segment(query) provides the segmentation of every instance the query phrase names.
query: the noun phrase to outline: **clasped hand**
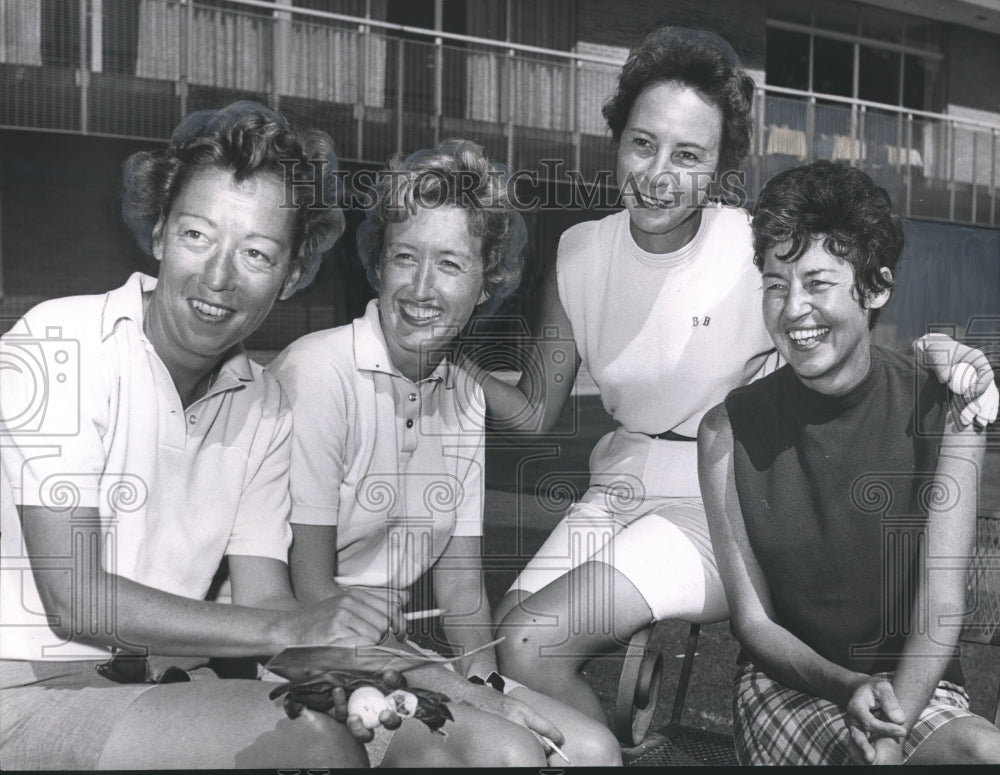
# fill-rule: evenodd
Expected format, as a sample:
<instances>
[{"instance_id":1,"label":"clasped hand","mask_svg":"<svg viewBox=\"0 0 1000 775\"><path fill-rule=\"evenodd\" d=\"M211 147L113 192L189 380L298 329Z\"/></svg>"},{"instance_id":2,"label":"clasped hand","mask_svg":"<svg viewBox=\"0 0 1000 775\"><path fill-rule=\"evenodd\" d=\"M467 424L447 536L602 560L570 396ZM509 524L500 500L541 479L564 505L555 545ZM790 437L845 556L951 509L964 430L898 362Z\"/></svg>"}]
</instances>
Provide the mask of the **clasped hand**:
<instances>
[{"instance_id":1,"label":"clasped hand","mask_svg":"<svg viewBox=\"0 0 1000 775\"><path fill-rule=\"evenodd\" d=\"M850 737L850 748L852 759L858 764L877 764L900 763L901 759L900 745L907 732L904 726L905 714L897 699L891 683L886 679L871 677L856 688L846 708L846 722Z\"/></svg>"}]
</instances>

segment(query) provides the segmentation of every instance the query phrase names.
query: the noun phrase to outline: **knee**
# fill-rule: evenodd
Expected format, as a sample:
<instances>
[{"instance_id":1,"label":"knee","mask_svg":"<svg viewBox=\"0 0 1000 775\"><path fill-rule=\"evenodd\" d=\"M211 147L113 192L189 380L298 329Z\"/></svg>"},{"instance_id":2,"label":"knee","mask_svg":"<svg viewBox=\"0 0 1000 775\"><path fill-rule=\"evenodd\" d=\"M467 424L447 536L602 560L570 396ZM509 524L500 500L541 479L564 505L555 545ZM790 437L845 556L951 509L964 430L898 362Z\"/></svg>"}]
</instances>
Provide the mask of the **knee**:
<instances>
[{"instance_id":1,"label":"knee","mask_svg":"<svg viewBox=\"0 0 1000 775\"><path fill-rule=\"evenodd\" d=\"M541 659L541 647L545 645L544 628L536 622L532 622L518 608L508 614L497 629L497 636L504 636L504 640L497 645L496 653L501 672L517 679L519 675L525 675L533 672L546 661Z\"/></svg>"},{"instance_id":2,"label":"knee","mask_svg":"<svg viewBox=\"0 0 1000 775\"><path fill-rule=\"evenodd\" d=\"M978 734L965 736L961 741L961 748L956 759L965 764L1000 764L1000 729L994 728L987 729Z\"/></svg>"},{"instance_id":3,"label":"knee","mask_svg":"<svg viewBox=\"0 0 1000 775\"><path fill-rule=\"evenodd\" d=\"M593 722L566 747L574 751L570 757L575 765L604 767L611 766L622 766L621 747L616 737L606 726Z\"/></svg>"},{"instance_id":4,"label":"knee","mask_svg":"<svg viewBox=\"0 0 1000 775\"><path fill-rule=\"evenodd\" d=\"M334 721L328 717L324 717L324 725L320 728L312 727L309 734L310 741L315 747L322 762L336 762L338 767L369 768L369 762L365 746L349 732L344 724Z\"/></svg>"},{"instance_id":5,"label":"knee","mask_svg":"<svg viewBox=\"0 0 1000 775\"><path fill-rule=\"evenodd\" d=\"M544 767L547 762L541 745L529 731L522 727L502 720L497 717L496 722L488 728L489 734L466 734L452 732L454 744L407 745L391 747L382 763L383 768L405 767L410 768L530 767L535 768Z\"/></svg>"},{"instance_id":6,"label":"knee","mask_svg":"<svg viewBox=\"0 0 1000 775\"><path fill-rule=\"evenodd\" d=\"M547 763L546 756L541 744L533 734L526 729L517 725L509 724L502 734L498 734L490 756L483 762L481 766L504 767L544 767Z\"/></svg>"},{"instance_id":7,"label":"knee","mask_svg":"<svg viewBox=\"0 0 1000 775\"><path fill-rule=\"evenodd\" d=\"M363 744L353 737L346 727L323 713L306 711L297 719L281 719L273 730L259 736L250 747L240 752L236 758L236 766L262 766L263 762L286 766L291 764L330 767L368 768L369 762Z\"/></svg>"}]
</instances>

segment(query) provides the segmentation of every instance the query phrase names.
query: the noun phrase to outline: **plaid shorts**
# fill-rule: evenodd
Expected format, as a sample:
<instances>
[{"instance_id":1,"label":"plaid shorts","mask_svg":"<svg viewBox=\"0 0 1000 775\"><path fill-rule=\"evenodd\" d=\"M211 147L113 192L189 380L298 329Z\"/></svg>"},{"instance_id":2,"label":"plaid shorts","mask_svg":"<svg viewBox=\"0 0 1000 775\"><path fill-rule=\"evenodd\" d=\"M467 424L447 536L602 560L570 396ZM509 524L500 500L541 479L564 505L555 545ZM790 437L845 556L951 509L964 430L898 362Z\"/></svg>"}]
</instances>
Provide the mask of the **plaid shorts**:
<instances>
[{"instance_id":1,"label":"plaid shorts","mask_svg":"<svg viewBox=\"0 0 1000 775\"><path fill-rule=\"evenodd\" d=\"M846 712L832 702L807 695L774 682L750 664L739 668L735 677L734 720L734 734L737 759L742 765L843 765L852 763L849 751L849 733L845 718ZM936 730L953 719L974 715L969 709L969 699L963 687L942 680L936 688L932 698L903 742L902 756L905 763L920 743ZM877 673L877 677L891 679L892 673Z\"/></svg>"}]
</instances>

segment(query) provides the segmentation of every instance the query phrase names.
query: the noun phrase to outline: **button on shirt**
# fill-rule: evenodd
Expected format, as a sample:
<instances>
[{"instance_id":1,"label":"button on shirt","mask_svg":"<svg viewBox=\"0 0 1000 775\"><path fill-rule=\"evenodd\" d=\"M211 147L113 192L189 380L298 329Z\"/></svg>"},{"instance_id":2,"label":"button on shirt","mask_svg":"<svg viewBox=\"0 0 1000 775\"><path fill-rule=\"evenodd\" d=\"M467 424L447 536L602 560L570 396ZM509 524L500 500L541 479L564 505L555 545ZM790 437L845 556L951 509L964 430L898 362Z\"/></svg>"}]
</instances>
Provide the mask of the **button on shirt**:
<instances>
[{"instance_id":1,"label":"button on shirt","mask_svg":"<svg viewBox=\"0 0 1000 775\"><path fill-rule=\"evenodd\" d=\"M47 302L29 311L1 341L3 361L33 365L24 369L0 369L2 469L1 511L0 656L25 659L106 657L107 650L74 643L63 645L47 627L22 539L16 505L46 506L59 512L72 504L97 509L108 540L105 561L112 563L117 574L155 588L190 598L204 598L223 555L261 556L286 561L291 535L287 519L290 506L287 482L290 452L291 412L275 379L238 349L223 363L208 393L185 411L170 376L143 333L143 293L155 288L156 279L135 273L124 287L103 295L71 297ZM40 572L64 573L80 567L79 557L35 559ZM34 386L43 372L48 390L41 404Z\"/></svg>"},{"instance_id":2,"label":"button on shirt","mask_svg":"<svg viewBox=\"0 0 1000 775\"><path fill-rule=\"evenodd\" d=\"M291 477L292 523L337 527L337 584L406 588L438 559L451 536L482 536L485 401L478 385L465 371L443 361L430 376L414 384L391 364L379 323L377 300L372 300L363 316L349 325L310 334L289 345L267 369L279 379L292 404L294 416Z\"/></svg>"}]
</instances>

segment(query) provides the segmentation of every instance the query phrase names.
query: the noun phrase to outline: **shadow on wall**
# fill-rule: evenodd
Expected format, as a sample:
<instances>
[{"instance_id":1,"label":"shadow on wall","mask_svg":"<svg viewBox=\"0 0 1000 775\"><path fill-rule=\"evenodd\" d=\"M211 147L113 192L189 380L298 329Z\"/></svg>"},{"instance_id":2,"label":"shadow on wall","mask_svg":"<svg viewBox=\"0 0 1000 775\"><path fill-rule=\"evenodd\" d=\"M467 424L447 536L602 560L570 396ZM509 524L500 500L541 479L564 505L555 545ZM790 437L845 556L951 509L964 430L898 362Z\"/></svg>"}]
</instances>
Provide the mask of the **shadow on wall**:
<instances>
[{"instance_id":1,"label":"shadow on wall","mask_svg":"<svg viewBox=\"0 0 1000 775\"><path fill-rule=\"evenodd\" d=\"M882 313L874 333L876 343L896 349L905 348L914 338L931 331L940 331L980 349L988 356L995 369L1000 369L1000 230L968 227L928 222L904 220L905 246L897 274L897 285L892 299Z\"/></svg>"}]
</instances>

